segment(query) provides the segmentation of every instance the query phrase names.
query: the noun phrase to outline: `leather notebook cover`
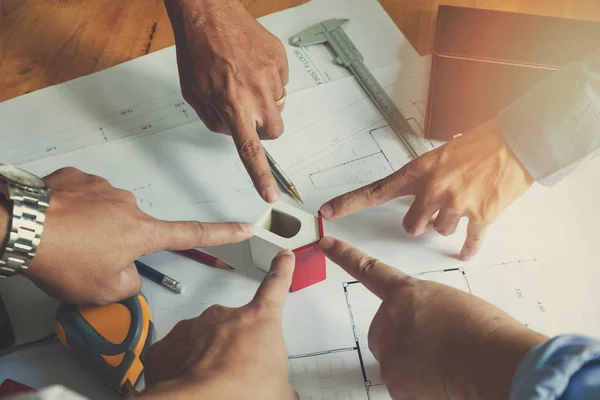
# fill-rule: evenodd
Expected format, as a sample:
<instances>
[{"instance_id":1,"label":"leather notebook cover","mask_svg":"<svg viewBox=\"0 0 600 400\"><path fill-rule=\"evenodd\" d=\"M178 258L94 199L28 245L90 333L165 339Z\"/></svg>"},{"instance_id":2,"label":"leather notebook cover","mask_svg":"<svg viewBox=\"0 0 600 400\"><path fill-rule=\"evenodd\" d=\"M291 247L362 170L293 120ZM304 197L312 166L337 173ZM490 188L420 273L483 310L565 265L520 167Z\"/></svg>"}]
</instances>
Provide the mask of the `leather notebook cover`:
<instances>
[{"instance_id":1,"label":"leather notebook cover","mask_svg":"<svg viewBox=\"0 0 600 400\"><path fill-rule=\"evenodd\" d=\"M450 140L455 134L463 133L483 122L495 117L496 113L561 67L571 62L584 59L587 54L600 46L600 23L542 16L448 6L440 6L439 10L426 117L426 136L431 139Z\"/></svg>"}]
</instances>

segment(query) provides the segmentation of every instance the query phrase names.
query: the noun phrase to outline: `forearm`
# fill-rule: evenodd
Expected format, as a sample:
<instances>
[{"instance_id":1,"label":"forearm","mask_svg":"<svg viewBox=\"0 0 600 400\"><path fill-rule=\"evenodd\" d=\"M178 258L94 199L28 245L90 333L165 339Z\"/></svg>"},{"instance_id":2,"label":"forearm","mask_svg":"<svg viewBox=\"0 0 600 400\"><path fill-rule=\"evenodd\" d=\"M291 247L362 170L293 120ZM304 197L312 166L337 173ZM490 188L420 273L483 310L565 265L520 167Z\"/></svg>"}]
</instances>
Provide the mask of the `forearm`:
<instances>
[{"instance_id":1,"label":"forearm","mask_svg":"<svg viewBox=\"0 0 600 400\"><path fill-rule=\"evenodd\" d=\"M568 65L534 88L497 115L498 124L506 140L533 177L542 184L551 185L572 171L581 161L600 150L600 49L588 55L582 62Z\"/></svg>"},{"instance_id":2,"label":"forearm","mask_svg":"<svg viewBox=\"0 0 600 400\"><path fill-rule=\"evenodd\" d=\"M469 400L505 400L509 398L512 379L521 361L534 346L547 340L548 338L523 326L512 325L502 326L487 334L482 337L473 339L472 345L465 349L456 349L447 359L447 389L450 398ZM465 326L465 335L469 335L469 328Z\"/></svg>"}]
</instances>

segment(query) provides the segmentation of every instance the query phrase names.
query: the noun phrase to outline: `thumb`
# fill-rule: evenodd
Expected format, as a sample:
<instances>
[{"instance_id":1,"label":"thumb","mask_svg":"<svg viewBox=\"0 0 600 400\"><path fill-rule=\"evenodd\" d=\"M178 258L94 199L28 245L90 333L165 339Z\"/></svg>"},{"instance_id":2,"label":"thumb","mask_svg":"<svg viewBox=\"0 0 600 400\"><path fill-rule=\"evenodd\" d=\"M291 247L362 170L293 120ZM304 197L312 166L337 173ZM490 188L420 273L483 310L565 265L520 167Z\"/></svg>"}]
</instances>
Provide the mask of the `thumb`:
<instances>
[{"instance_id":1,"label":"thumb","mask_svg":"<svg viewBox=\"0 0 600 400\"><path fill-rule=\"evenodd\" d=\"M336 219L355 212L365 208L373 207L387 202L395 198L408 195L413 194L416 188L419 174L416 170L415 164L413 160L402 168L389 176L358 189L335 198L320 207L320 212L323 217L327 219Z\"/></svg>"},{"instance_id":2,"label":"thumb","mask_svg":"<svg viewBox=\"0 0 600 400\"><path fill-rule=\"evenodd\" d=\"M150 252L156 252L166 250L185 250L200 247L218 246L223 244L236 243L249 239L253 234L253 228L251 224L243 223L206 223L195 221L164 221L154 219L151 228L152 236Z\"/></svg>"},{"instance_id":3,"label":"thumb","mask_svg":"<svg viewBox=\"0 0 600 400\"><path fill-rule=\"evenodd\" d=\"M276 309L279 314L282 313L284 304L290 289L295 263L295 254L289 250L283 250L274 258L269 272L265 277L258 289L252 303L256 305L267 303Z\"/></svg>"}]
</instances>

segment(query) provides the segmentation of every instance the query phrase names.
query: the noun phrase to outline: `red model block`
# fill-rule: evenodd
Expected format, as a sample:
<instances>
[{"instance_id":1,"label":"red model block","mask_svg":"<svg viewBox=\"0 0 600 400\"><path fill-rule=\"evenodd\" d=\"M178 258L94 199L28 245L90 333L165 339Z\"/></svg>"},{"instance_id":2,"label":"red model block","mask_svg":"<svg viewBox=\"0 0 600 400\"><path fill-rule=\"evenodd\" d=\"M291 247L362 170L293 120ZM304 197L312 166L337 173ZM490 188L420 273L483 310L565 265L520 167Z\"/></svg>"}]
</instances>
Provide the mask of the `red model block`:
<instances>
[{"instance_id":1,"label":"red model block","mask_svg":"<svg viewBox=\"0 0 600 400\"><path fill-rule=\"evenodd\" d=\"M322 281L326 280L326 256L318 249L318 241L293 250L296 258L294 271L290 291L293 292L297 291ZM323 224L322 217L319 213L318 217L319 229L319 239L323 237Z\"/></svg>"},{"instance_id":2,"label":"red model block","mask_svg":"<svg viewBox=\"0 0 600 400\"><path fill-rule=\"evenodd\" d=\"M7 398L17 394L32 392L36 392L36 390L19 382L15 381L11 379L5 379L0 386L0 398Z\"/></svg>"}]
</instances>

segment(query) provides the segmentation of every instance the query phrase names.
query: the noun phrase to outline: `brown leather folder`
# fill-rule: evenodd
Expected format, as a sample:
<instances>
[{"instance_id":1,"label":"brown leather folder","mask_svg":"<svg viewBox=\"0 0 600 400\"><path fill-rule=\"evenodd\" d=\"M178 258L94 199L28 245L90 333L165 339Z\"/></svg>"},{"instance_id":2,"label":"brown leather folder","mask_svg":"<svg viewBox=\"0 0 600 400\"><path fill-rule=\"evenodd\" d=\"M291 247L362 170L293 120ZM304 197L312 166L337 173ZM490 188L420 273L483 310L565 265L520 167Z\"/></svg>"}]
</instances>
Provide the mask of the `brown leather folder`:
<instances>
[{"instance_id":1,"label":"brown leather folder","mask_svg":"<svg viewBox=\"0 0 600 400\"><path fill-rule=\"evenodd\" d=\"M491 118L525 92L546 78L556 70L571 62L581 60L589 53L600 46L600 23L542 16L448 6L440 6L439 10L426 117L426 136L431 139L448 140L458 133L464 133L473 127Z\"/></svg>"}]
</instances>

